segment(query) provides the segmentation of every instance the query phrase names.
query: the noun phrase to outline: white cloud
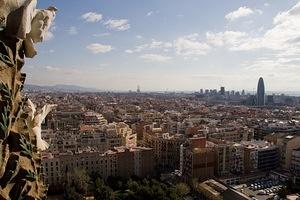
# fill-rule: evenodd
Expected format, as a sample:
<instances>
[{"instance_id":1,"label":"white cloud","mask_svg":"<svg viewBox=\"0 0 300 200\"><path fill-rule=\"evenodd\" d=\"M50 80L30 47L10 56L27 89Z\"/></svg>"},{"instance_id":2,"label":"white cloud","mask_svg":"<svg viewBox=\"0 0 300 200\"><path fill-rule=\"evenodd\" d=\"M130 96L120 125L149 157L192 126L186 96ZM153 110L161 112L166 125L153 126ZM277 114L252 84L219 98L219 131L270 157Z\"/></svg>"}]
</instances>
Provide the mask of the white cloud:
<instances>
[{"instance_id":1,"label":"white cloud","mask_svg":"<svg viewBox=\"0 0 300 200\"><path fill-rule=\"evenodd\" d=\"M212 43L216 46L228 45L230 50L238 51L242 51L262 49L277 51L275 54L282 52L293 52L299 55L300 49L300 2L293 7L287 11L281 12L276 15L273 20L273 27L264 31L262 30L258 31L263 35L254 37L245 33L241 32L232 32L228 31L219 33L207 33L207 38L209 43Z\"/></svg>"},{"instance_id":2,"label":"white cloud","mask_svg":"<svg viewBox=\"0 0 300 200\"><path fill-rule=\"evenodd\" d=\"M300 10L300 2L290 9L279 13L273 18L273 27L263 31L265 32L260 36L252 37L249 35L244 37L239 44L229 47L231 50L240 51L252 50L258 52L262 57L254 59L244 64L246 72L273 77L275 81L271 84L275 87L282 88L281 81L278 80L284 80L289 83L290 86L296 85L298 79L300 75Z\"/></svg>"},{"instance_id":3,"label":"white cloud","mask_svg":"<svg viewBox=\"0 0 300 200\"><path fill-rule=\"evenodd\" d=\"M128 20L126 19L111 19L104 23L107 27L108 28L114 30L120 31L124 31L130 29L130 25Z\"/></svg>"},{"instance_id":4,"label":"white cloud","mask_svg":"<svg viewBox=\"0 0 300 200\"><path fill-rule=\"evenodd\" d=\"M152 11L148 12L147 15L148 17L152 15L153 15L154 12Z\"/></svg>"},{"instance_id":5,"label":"white cloud","mask_svg":"<svg viewBox=\"0 0 300 200\"><path fill-rule=\"evenodd\" d=\"M270 5L270 4L266 2L265 4L264 2L264 6L267 7Z\"/></svg>"},{"instance_id":6,"label":"white cloud","mask_svg":"<svg viewBox=\"0 0 300 200\"><path fill-rule=\"evenodd\" d=\"M202 42L198 40L198 34L194 34L186 36L177 38L174 43L177 55L180 55L186 57L204 55L206 55L210 49L210 46L206 43Z\"/></svg>"},{"instance_id":7,"label":"white cloud","mask_svg":"<svg viewBox=\"0 0 300 200\"><path fill-rule=\"evenodd\" d=\"M209 32L206 33L207 42L212 45L216 46L220 46L229 45L234 47L240 45L244 40L248 39L248 34L243 32L229 31L224 31L226 32L221 32L217 33Z\"/></svg>"},{"instance_id":8,"label":"white cloud","mask_svg":"<svg viewBox=\"0 0 300 200\"><path fill-rule=\"evenodd\" d=\"M150 43L148 43L136 46L134 49L128 49L124 52L129 53L138 53L144 51L156 50L160 50L163 49L165 51L171 48L172 48L173 44L169 42L157 41L159 40L152 39Z\"/></svg>"},{"instance_id":9,"label":"white cloud","mask_svg":"<svg viewBox=\"0 0 300 200\"><path fill-rule=\"evenodd\" d=\"M273 22L273 27L265 31L263 35L259 37L249 37L243 41L240 45L233 48L236 50L250 50L261 49L261 48L280 51L300 51L299 43L300 41L300 2L290 9L284 12L281 12L274 17Z\"/></svg>"},{"instance_id":10,"label":"white cloud","mask_svg":"<svg viewBox=\"0 0 300 200\"><path fill-rule=\"evenodd\" d=\"M143 36L141 35L136 35L136 38L139 39L143 39Z\"/></svg>"},{"instance_id":11,"label":"white cloud","mask_svg":"<svg viewBox=\"0 0 300 200\"><path fill-rule=\"evenodd\" d=\"M92 52L92 53L97 54L101 53L105 53L109 52L113 50L112 46L108 45L105 45L97 43L93 43L89 45L86 48Z\"/></svg>"},{"instance_id":12,"label":"white cloud","mask_svg":"<svg viewBox=\"0 0 300 200\"><path fill-rule=\"evenodd\" d=\"M93 34L94 37L100 37L109 36L112 34L107 32L105 33L101 33Z\"/></svg>"},{"instance_id":13,"label":"white cloud","mask_svg":"<svg viewBox=\"0 0 300 200\"><path fill-rule=\"evenodd\" d=\"M50 66L45 66L46 71L53 72L57 72L61 70L61 68Z\"/></svg>"},{"instance_id":14,"label":"white cloud","mask_svg":"<svg viewBox=\"0 0 300 200\"><path fill-rule=\"evenodd\" d=\"M125 53L131 54L135 52L134 51L129 49L128 49L124 51L126 52Z\"/></svg>"},{"instance_id":15,"label":"white cloud","mask_svg":"<svg viewBox=\"0 0 300 200\"><path fill-rule=\"evenodd\" d=\"M149 44L149 48L154 49L169 48L171 48L173 46L172 43L168 42L158 41L154 39L151 40L153 41Z\"/></svg>"},{"instance_id":16,"label":"white cloud","mask_svg":"<svg viewBox=\"0 0 300 200\"><path fill-rule=\"evenodd\" d=\"M77 35L78 34L78 30L75 26L71 26L68 30L68 33L71 35Z\"/></svg>"},{"instance_id":17,"label":"white cloud","mask_svg":"<svg viewBox=\"0 0 300 200\"><path fill-rule=\"evenodd\" d=\"M240 7L240 8L227 14L225 17L227 20L232 21L239 19L239 18L248 16L256 13L258 14L262 14L263 12L261 10L257 9L254 10L250 8L243 6L245 7Z\"/></svg>"},{"instance_id":18,"label":"white cloud","mask_svg":"<svg viewBox=\"0 0 300 200\"><path fill-rule=\"evenodd\" d=\"M144 44L136 46L133 50L130 50L131 53L136 53L146 50L148 47L149 49L149 44Z\"/></svg>"},{"instance_id":19,"label":"white cloud","mask_svg":"<svg viewBox=\"0 0 300 200\"><path fill-rule=\"evenodd\" d=\"M93 12L89 12L84 14L80 17L83 19L87 22L97 22L101 21L103 17L102 14Z\"/></svg>"},{"instance_id":20,"label":"white cloud","mask_svg":"<svg viewBox=\"0 0 300 200\"><path fill-rule=\"evenodd\" d=\"M256 59L253 63L247 65L246 69L252 71L262 71L266 72L270 71L283 73L287 72L288 69L289 73L291 70L297 70L299 74L300 65L299 67L300 59L300 58L296 58L292 59L288 58L284 58L264 57Z\"/></svg>"},{"instance_id":21,"label":"white cloud","mask_svg":"<svg viewBox=\"0 0 300 200\"><path fill-rule=\"evenodd\" d=\"M158 54L144 54L140 56L140 58L146 61L153 62L166 62L171 60L172 59L171 57Z\"/></svg>"},{"instance_id":22,"label":"white cloud","mask_svg":"<svg viewBox=\"0 0 300 200\"><path fill-rule=\"evenodd\" d=\"M150 11L145 15L148 17L149 17L155 14L158 14L160 12L157 10L155 11Z\"/></svg>"}]
</instances>

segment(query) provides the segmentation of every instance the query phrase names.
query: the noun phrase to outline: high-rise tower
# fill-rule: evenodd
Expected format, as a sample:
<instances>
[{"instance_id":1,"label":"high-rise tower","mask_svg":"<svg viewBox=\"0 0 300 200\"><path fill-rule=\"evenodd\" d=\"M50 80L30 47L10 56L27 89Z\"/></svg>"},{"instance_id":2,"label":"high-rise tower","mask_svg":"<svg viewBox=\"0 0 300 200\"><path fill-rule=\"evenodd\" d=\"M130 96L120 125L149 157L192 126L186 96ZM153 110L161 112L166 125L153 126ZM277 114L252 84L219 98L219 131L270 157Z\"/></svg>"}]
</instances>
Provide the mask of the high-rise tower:
<instances>
[{"instance_id":1,"label":"high-rise tower","mask_svg":"<svg viewBox=\"0 0 300 200\"><path fill-rule=\"evenodd\" d=\"M225 87L220 87L220 93L221 95L225 95Z\"/></svg>"},{"instance_id":2,"label":"high-rise tower","mask_svg":"<svg viewBox=\"0 0 300 200\"><path fill-rule=\"evenodd\" d=\"M137 89L137 93L140 93L141 92L140 87L138 84Z\"/></svg>"},{"instance_id":3,"label":"high-rise tower","mask_svg":"<svg viewBox=\"0 0 300 200\"><path fill-rule=\"evenodd\" d=\"M257 105L260 106L264 106L265 104L265 90L264 81L262 77L260 77L258 82L257 93Z\"/></svg>"}]
</instances>

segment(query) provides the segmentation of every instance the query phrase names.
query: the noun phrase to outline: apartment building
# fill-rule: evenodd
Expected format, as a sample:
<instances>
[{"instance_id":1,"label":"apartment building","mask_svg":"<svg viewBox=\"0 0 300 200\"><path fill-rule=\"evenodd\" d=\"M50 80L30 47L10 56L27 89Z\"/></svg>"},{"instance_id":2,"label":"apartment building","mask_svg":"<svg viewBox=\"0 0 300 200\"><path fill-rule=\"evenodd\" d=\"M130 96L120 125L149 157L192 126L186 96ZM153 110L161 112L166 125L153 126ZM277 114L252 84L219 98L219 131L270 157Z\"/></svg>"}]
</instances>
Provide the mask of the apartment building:
<instances>
[{"instance_id":1,"label":"apartment building","mask_svg":"<svg viewBox=\"0 0 300 200\"><path fill-rule=\"evenodd\" d=\"M82 124L89 125L106 125L108 123L106 119L104 118L102 114L91 111L83 113L83 115Z\"/></svg>"},{"instance_id":2,"label":"apartment building","mask_svg":"<svg viewBox=\"0 0 300 200\"><path fill-rule=\"evenodd\" d=\"M266 171L273 170L279 167L279 161L280 157L279 152L279 147L271 143L264 141L245 141L238 143L229 142L214 140L215 147L214 145L216 160L216 175L221 176L226 176L234 174L239 175L247 173L262 171Z\"/></svg>"},{"instance_id":3,"label":"apartment building","mask_svg":"<svg viewBox=\"0 0 300 200\"><path fill-rule=\"evenodd\" d=\"M50 189L55 190L56 187L72 179L72 173L75 168L84 169L89 174L96 172L104 179L106 179L111 176L114 177L130 178L132 176L144 177L154 175L154 158L153 149L142 147L129 148L123 147L117 147L113 150L109 150L104 153L100 153L89 149L75 153L69 152L53 154L54 153L43 153L42 164L45 184L49 184Z\"/></svg>"},{"instance_id":4,"label":"apartment building","mask_svg":"<svg viewBox=\"0 0 300 200\"><path fill-rule=\"evenodd\" d=\"M249 141L247 142L242 142L242 146L243 144L245 148L245 158L246 173L250 172L261 171L268 171L276 169L279 167L280 153L279 148L278 146L273 144L266 141Z\"/></svg>"},{"instance_id":5,"label":"apartment building","mask_svg":"<svg viewBox=\"0 0 300 200\"><path fill-rule=\"evenodd\" d=\"M166 171L174 171L175 169L179 169L180 163L180 145L184 143L185 139L184 135L177 134L173 135L171 135L168 133L155 132L156 130L151 131L153 132L144 132L144 142L146 146L154 149L155 161L157 166L159 170Z\"/></svg>"},{"instance_id":6,"label":"apartment building","mask_svg":"<svg viewBox=\"0 0 300 200\"><path fill-rule=\"evenodd\" d=\"M214 176L214 168L215 164L214 149L206 144L206 139L202 137L195 137L189 139L183 144L181 145L180 154L180 169L181 175L185 181L190 181L194 178L200 179L201 180L205 180Z\"/></svg>"},{"instance_id":7,"label":"apartment building","mask_svg":"<svg viewBox=\"0 0 300 200\"><path fill-rule=\"evenodd\" d=\"M300 148L296 149L295 148L292 152L291 167L292 177L293 177L292 179L294 184L300 188L299 185L300 187Z\"/></svg>"},{"instance_id":8,"label":"apartment building","mask_svg":"<svg viewBox=\"0 0 300 200\"><path fill-rule=\"evenodd\" d=\"M288 136L284 136L277 139L277 145L279 146L280 152L280 161L281 167L287 170L289 170L291 167L292 155L294 149L296 149L300 148L300 136L292 135L286 135Z\"/></svg>"}]
</instances>

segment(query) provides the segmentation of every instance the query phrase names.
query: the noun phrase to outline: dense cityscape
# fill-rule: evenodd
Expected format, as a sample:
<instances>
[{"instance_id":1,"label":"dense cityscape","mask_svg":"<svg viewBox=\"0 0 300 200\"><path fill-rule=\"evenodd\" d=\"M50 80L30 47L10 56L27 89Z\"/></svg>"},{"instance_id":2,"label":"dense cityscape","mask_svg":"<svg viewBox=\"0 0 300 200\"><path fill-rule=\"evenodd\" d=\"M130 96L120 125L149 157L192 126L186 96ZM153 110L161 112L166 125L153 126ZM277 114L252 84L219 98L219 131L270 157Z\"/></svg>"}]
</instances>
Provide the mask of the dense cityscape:
<instances>
[{"instance_id":1,"label":"dense cityscape","mask_svg":"<svg viewBox=\"0 0 300 200\"><path fill-rule=\"evenodd\" d=\"M203 1L161 0L142 1L138 0L100 0L78 1L44 0L0 0L0 200L233 200L300 200L300 13L300 0Z\"/></svg>"},{"instance_id":2,"label":"dense cityscape","mask_svg":"<svg viewBox=\"0 0 300 200\"><path fill-rule=\"evenodd\" d=\"M49 194L71 193L63 189L61 185L69 185L65 188L76 188L76 177L85 174L93 179L96 175L105 183L110 183L112 178L124 181L129 180L157 180L163 184L176 188L180 184L189 189L179 199L183 198L192 199L259 199L282 198L290 195L295 196L300 184L300 117L300 98L282 95L265 95L264 79L260 78L257 87L257 95L247 94L243 91L227 91L222 87L218 90L206 90L190 94L180 93L144 93L138 88L136 92L126 93L47 93L35 91L27 91L27 96L40 106L46 103L58 105L55 111L48 115L42 128L42 138L50 144L50 148L42 153L42 161L44 180L49 186ZM87 187L84 192L76 190L80 195L88 197L93 195L92 190ZM106 197L101 199L113 199L113 189ZM154 198L160 199L158 195Z\"/></svg>"}]
</instances>

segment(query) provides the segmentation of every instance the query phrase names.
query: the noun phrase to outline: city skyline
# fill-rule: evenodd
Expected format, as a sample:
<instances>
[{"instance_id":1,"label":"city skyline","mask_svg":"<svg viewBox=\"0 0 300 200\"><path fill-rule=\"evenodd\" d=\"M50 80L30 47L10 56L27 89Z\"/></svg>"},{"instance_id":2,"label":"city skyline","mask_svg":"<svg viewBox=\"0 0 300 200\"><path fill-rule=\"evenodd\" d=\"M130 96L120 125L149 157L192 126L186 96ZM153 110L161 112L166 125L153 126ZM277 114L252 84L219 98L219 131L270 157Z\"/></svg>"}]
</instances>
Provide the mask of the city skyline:
<instances>
[{"instance_id":1,"label":"city skyline","mask_svg":"<svg viewBox=\"0 0 300 200\"><path fill-rule=\"evenodd\" d=\"M80 92L78 93L85 92L108 92L125 93L129 92L146 93L174 93L172 92L179 93L198 93L202 91L203 94L206 91L204 90L221 92L222 89L224 89L226 93L229 92L239 92L241 95L244 91L244 95L257 95L257 88L253 87L253 89L251 90L240 89L236 90L229 88L225 86L221 86L218 88L200 88L193 90L169 90L168 88L164 90L142 90L141 86L139 85L135 86L138 88L130 88L127 90L112 90L98 89L94 87L84 87L77 85L60 84L52 85L44 85L26 84L25 86L26 90L31 91L46 91L51 92L55 91L64 92ZM266 91L265 89L265 95L281 95L296 96L300 96L300 91L271 91L267 89Z\"/></svg>"},{"instance_id":2,"label":"city skyline","mask_svg":"<svg viewBox=\"0 0 300 200\"><path fill-rule=\"evenodd\" d=\"M234 199L248 200L281 199L300 199L300 93L298 80L300 59L300 0L233 0L228 3L217 0L153 0L149 1L99 0L77 1L72 4L57 0L0 0L0 95L1 99L0 136L0 199L62 199L129 200Z\"/></svg>"},{"instance_id":3,"label":"city skyline","mask_svg":"<svg viewBox=\"0 0 300 200\"><path fill-rule=\"evenodd\" d=\"M129 1L131 2L93 0L85 3L85 6L69 5L65 1L47 0L39 3L39 7L46 7L50 4L56 5L59 10L54 24L44 45L39 47L39 54L35 60L28 60L24 69L28 75L27 84L47 85L64 84L77 85L105 90L114 90L127 91L139 85L143 91L162 91L166 90L195 91L201 88L217 88L221 85L234 90L242 90L253 91L258 77L262 76L268 84L268 91L299 91L299 84L297 80L299 76L299 52L297 40L300 36L299 13L300 2L293 0L283 1L235 1L225 4L203 1L199 2L194 0L189 2L153 1L149 2Z\"/></svg>"}]
</instances>

